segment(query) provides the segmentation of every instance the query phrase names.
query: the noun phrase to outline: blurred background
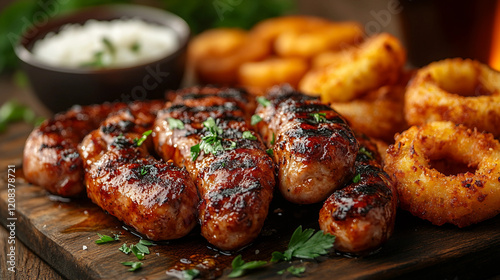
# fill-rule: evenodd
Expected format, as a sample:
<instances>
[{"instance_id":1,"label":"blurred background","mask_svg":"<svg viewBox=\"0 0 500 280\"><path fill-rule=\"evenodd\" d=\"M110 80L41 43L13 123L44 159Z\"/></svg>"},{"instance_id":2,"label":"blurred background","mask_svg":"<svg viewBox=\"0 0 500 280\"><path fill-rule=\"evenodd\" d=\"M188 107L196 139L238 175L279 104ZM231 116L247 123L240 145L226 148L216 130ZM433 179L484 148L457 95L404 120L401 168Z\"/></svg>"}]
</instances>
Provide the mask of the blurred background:
<instances>
[{"instance_id":1,"label":"blurred background","mask_svg":"<svg viewBox=\"0 0 500 280\"><path fill-rule=\"evenodd\" d=\"M399 38L408 50L408 68L424 66L432 61L450 57L473 58L500 70L500 0L485 0L481 1L465 0L454 1L450 0L433 1L429 0L359 0L355 1L325 0L211 0L204 1L194 0L0 0L0 106L16 96L29 107L38 106L30 95L26 77L18 68L18 62L12 47L23 30L35 24L42 24L50 18L85 7L113 3L130 3L147 5L171 11L187 21L194 35L209 28L227 26L249 28L262 19L289 14L300 14L320 16L336 21L357 21L361 23L367 35L383 32L388 32ZM50 114L43 108L37 108L38 114ZM2 113L0 109L0 123Z\"/></svg>"}]
</instances>

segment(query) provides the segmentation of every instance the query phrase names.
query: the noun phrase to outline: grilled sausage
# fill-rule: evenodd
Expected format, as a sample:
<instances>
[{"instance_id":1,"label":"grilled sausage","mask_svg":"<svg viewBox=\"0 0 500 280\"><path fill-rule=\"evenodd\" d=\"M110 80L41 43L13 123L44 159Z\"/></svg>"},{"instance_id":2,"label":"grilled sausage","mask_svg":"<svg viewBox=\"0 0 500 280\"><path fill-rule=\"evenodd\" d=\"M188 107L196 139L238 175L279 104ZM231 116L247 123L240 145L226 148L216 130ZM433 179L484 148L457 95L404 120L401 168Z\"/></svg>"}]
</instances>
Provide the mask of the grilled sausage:
<instances>
[{"instance_id":1,"label":"grilled sausage","mask_svg":"<svg viewBox=\"0 0 500 280\"><path fill-rule=\"evenodd\" d=\"M186 170L156 159L149 154L147 147L152 147L152 142L149 137L143 144L139 144L144 132L152 127L155 116L147 110L137 110L133 112L128 109L121 111L105 120L99 129L95 130L85 137L79 147L85 170L85 179L88 197L100 207L127 224L134 227L140 233L153 240L163 240L180 238L190 232L196 224L197 208L199 200L196 187Z\"/></svg>"},{"instance_id":2,"label":"grilled sausage","mask_svg":"<svg viewBox=\"0 0 500 280\"><path fill-rule=\"evenodd\" d=\"M288 86L272 88L266 98L257 108L256 113L262 120L256 125L268 146L273 148L274 159L278 166L279 189L284 197L291 202L302 204L308 204L323 201L336 189L342 186L345 179L351 176L354 170L354 163L358 149L358 145L353 133L342 117L327 105L322 103L317 99L304 95Z\"/></svg>"},{"instance_id":3,"label":"grilled sausage","mask_svg":"<svg viewBox=\"0 0 500 280\"><path fill-rule=\"evenodd\" d=\"M275 174L272 160L266 153L264 145L257 134L251 131L248 112L252 110L252 103L248 94L244 91L233 89L205 87L201 88L190 88L177 92L171 106L158 114L154 131L154 139L156 151L166 160L172 159L177 164L186 167L196 182L201 199L199 210L199 221L201 225L201 233L210 243L223 250L232 250L240 248L249 243L259 234L267 215L275 183ZM172 124L182 121L182 126Z\"/></svg>"},{"instance_id":4,"label":"grilled sausage","mask_svg":"<svg viewBox=\"0 0 500 280\"><path fill-rule=\"evenodd\" d=\"M389 176L383 170L380 164L381 160L375 144L365 137L359 135L360 151L357 156L355 164L356 174L350 182L343 188L334 192L325 202L320 212L319 219L320 228L325 232L336 236L334 247L338 251L361 254L376 249L392 235L398 202L395 187Z\"/></svg>"},{"instance_id":5,"label":"grilled sausage","mask_svg":"<svg viewBox=\"0 0 500 280\"><path fill-rule=\"evenodd\" d=\"M32 131L25 144L23 159L23 170L26 180L44 188L51 193L65 197L72 197L80 195L84 190L82 161L78 153L77 147L83 137L98 127L101 122L111 113L127 107L126 103L106 103L101 105L75 106L66 112L57 114L52 118L43 122L40 126ZM164 101L154 101L150 102L137 102L130 105L131 111L140 111L147 107L148 111L155 112L164 106Z\"/></svg>"}]
</instances>

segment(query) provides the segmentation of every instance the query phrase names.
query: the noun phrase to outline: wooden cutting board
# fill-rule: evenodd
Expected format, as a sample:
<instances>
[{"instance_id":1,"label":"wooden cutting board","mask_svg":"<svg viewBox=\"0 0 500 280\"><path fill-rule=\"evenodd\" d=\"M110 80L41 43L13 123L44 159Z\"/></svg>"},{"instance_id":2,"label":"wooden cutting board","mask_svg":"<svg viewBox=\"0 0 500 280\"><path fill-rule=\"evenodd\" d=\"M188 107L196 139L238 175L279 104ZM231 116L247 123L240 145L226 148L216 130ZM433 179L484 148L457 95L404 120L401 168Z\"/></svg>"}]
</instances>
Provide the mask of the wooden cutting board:
<instances>
[{"instance_id":1,"label":"wooden cutting board","mask_svg":"<svg viewBox=\"0 0 500 280\"><path fill-rule=\"evenodd\" d=\"M16 238L25 244L61 274L70 279L175 279L176 271L202 263L209 267L202 275L207 278L221 277L225 279L230 271L232 259L241 253L244 260L270 260L272 251L284 251L295 228L300 225L317 229L318 211L322 205L300 206L283 201L277 194L271 206L269 215L261 235L254 243L238 252L220 252L212 248L199 234L199 228L195 228L189 235L179 240L159 243L149 248L151 252L143 261L142 269L131 273L121 262L138 260L132 255L126 255L117 249L124 243L135 244L140 240L137 234L128 230L123 224L90 202L87 198L68 200L49 195L39 187L28 184L23 179L21 158L24 142L32 127L22 124L16 124L0 137L0 221L5 228L9 222L15 222ZM470 227L462 229L449 225L439 227L414 217L403 211L398 211L394 236L377 252L371 255L356 258L333 253L313 261L294 261L293 265L306 266L305 279L390 279L397 278L420 279L424 277L444 279L478 279L500 275L498 266L500 255L500 216ZM268 279L292 278L291 275L277 275L277 271L289 267L290 263L284 262L267 266L251 273L243 278ZM15 165L15 215L10 217L8 211L7 170L9 165ZM98 238L97 233L110 235L121 234L120 241L99 245L93 243Z\"/></svg>"}]
</instances>

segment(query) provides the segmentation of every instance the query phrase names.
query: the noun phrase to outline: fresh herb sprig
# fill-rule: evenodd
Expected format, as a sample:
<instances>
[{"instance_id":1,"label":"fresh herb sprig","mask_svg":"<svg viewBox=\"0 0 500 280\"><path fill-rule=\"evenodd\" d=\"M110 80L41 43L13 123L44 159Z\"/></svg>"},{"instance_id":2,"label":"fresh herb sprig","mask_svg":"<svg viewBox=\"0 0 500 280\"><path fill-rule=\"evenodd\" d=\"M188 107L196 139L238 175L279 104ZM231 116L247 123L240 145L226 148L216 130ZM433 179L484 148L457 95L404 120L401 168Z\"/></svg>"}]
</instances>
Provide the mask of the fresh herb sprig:
<instances>
[{"instance_id":1,"label":"fresh herb sprig","mask_svg":"<svg viewBox=\"0 0 500 280\"><path fill-rule=\"evenodd\" d=\"M201 141L197 144L192 146L190 149L191 153L191 157L193 161L197 161L196 160L201 152L202 150L206 154L216 154L220 151L229 150L236 148L236 143L232 141L229 148L223 148L221 135L223 134L223 130L217 126L216 120L210 117L205 121L203 122L203 126L208 130L208 134L202 137Z\"/></svg>"},{"instance_id":2,"label":"fresh herb sprig","mask_svg":"<svg viewBox=\"0 0 500 280\"><path fill-rule=\"evenodd\" d=\"M241 276L245 274L246 271L256 269L261 267L267 264L269 262L265 261L256 261L246 262L242 259L242 255L239 255L233 259L232 264L232 270L228 277L232 278L236 278Z\"/></svg>"},{"instance_id":3,"label":"fresh herb sprig","mask_svg":"<svg viewBox=\"0 0 500 280\"><path fill-rule=\"evenodd\" d=\"M303 231L300 225L293 233L287 248L286 252L273 252L270 262L264 261L257 261L247 262L243 261L241 255L239 255L232 261L232 271L228 276L233 278L243 276L247 271L259 268L271 262L290 261L294 258L309 259L313 259L321 255L327 254L328 250L332 248L335 240L335 236L328 234L324 234L322 230L314 233L315 229L307 229ZM279 275L288 272L295 276L301 276L301 274L305 272L306 268L303 266L299 267L291 266L278 272Z\"/></svg>"},{"instance_id":4,"label":"fresh herb sprig","mask_svg":"<svg viewBox=\"0 0 500 280\"><path fill-rule=\"evenodd\" d=\"M271 102L269 100L262 96L258 97L256 99L258 102L259 103L264 107L270 106L271 104Z\"/></svg>"},{"instance_id":5,"label":"fresh herb sprig","mask_svg":"<svg viewBox=\"0 0 500 280\"><path fill-rule=\"evenodd\" d=\"M359 173L357 174L356 174L352 181L354 183L358 183L361 179L361 174Z\"/></svg>"},{"instance_id":6,"label":"fresh herb sprig","mask_svg":"<svg viewBox=\"0 0 500 280\"><path fill-rule=\"evenodd\" d=\"M327 254L329 249L332 248L335 240L335 236L328 234L324 234L322 230L314 233L314 229L307 229L303 231L300 225L294 232L288 245L288 249L282 253L277 251L273 252L271 262L284 261L289 261L293 258L313 259L321 255Z\"/></svg>"},{"instance_id":7,"label":"fresh herb sprig","mask_svg":"<svg viewBox=\"0 0 500 280\"><path fill-rule=\"evenodd\" d=\"M362 154L363 154L369 158L369 159L373 159L373 155L371 151L368 150L364 147L362 147L359 149L359 153Z\"/></svg>"},{"instance_id":8,"label":"fresh herb sprig","mask_svg":"<svg viewBox=\"0 0 500 280\"><path fill-rule=\"evenodd\" d=\"M169 128L173 130L176 129L184 129L184 123L180 120L174 118L168 117L167 120L169 124Z\"/></svg>"},{"instance_id":9,"label":"fresh herb sprig","mask_svg":"<svg viewBox=\"0 0 500 280\"><path fill-rule=\"evenodd\" d=\"M261 120L262 122L262 117L261 117L258 115L254 114L253 116L252 114L251 121L251 125L255 125L259 123Z\"/></svg>"},{"instance_id":10,"label":"fresh herb sprig","mask_svg":"<svg viewBox=\"0 0 500 280\"><path fill-rule=\"evenodd\" d=\"M200 271L197 269L186 269L188 270L182 270L183 280L192 280L199 276L200 275Z\"/></svg>"}]
</instances>

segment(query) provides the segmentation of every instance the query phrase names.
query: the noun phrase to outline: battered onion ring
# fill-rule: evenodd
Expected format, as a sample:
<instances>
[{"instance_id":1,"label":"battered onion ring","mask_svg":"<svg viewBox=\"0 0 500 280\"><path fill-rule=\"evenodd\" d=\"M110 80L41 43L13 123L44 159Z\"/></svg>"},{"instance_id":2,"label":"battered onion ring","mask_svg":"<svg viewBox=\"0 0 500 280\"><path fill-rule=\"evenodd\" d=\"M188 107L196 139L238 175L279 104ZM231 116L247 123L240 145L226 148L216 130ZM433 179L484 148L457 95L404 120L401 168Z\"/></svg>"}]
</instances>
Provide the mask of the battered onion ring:
<instances>
[{"instance_id":1,"label":"battered onion ring","mask_svg":"<svg viewBox=\"0 0 500 280\"><path fill-rule=\"evenodd\" d=\"M396 143L389 147L385 163L385 171L393 177L397 185L401 208L409 211L414 215L427 220L436 225L442 225L448 223L463 227L491 218L500 213L500 144L490 133L481 133L477 131L451 122L431 122L420 127L414 126L396 137ZM465 171L450 170L438 171L432 161L445 163L448 159L448 168L459 163L467 166ZM469 169L475 169L474 174Z\"/></svg>"},{"instance_id":2,"label":"battered onion ring","mask_svg":"<svg viewBox=\"0 0 500 280\"><path fill-rule=\"evenodd\" d=\"M264 89L280 84L287 83L294 87L296 87L299 81L308 69L308 64L304 59L296 58L271 58L261 61L244 63L239 69L239 81L242 85Z\"/></svg>"},{"instance_id":3,"label":"battered onion ring","mask_svg":"<svg viewBox=\"0 0 500 280\"><path fill-rule=\"evenodd\" d=\"M234 42L235 48L227 48L228 52L222 52L209 56L202 57L194 62L195 73L200 82L205 83L214 83L222 85L233 85L237 84L238 78L238 69L243 63L248 62L261 60L270 55L271 51L271 47L269 43L265 43L261 41L255 35L249 34L244 38L243 42ZM238 41L239 39L235 38L226 40L230 41L231 40ZM214 38L215 42L218 39Z\"/></svg>"},{"instance_id":4,"label":"battered onion ring","mask_svg":"<svg viewBox=\"0 0 500 280\"><path fill-rule=\"evenodd\" d=\"M292 30L281 33L276 39L274 46L274 50L279 56L286 57L296 57L309 58L317 54L328 50L345 48L350 45L354 44L362 39L363 32L358 23L350 22L344 22L342 23L332 23L325 26L316 28L313 30L300 31L296 30Z\"/></svg>"},{"instance_id":5,"label":"battered onion ring","mask_svg":"<svg viewBox=\"0 0 500 280\"><path fill-rule=\"evenodd\" d=\"M385 141L389 143L393 142L395 133L405 130L408 126L404 118L404 99L405 87L400 85L393 85L391 86L384 86L358 99L347 102L335 102L331 104L332 108L341 114L349 123L351 127L371 137Z\"/></svg>"},{"instance_id":6,"label":"battered onion ring","mask_svg":"<svg viewBox=\"0 0 500 280\"><path fill-rule=\"evenodd\" d=\"M352 58L348 63L344 63L340 65L334 65L319 69L314 69L308 72L301 81L299 85L300 90L310 94L320 94L323 102L343 102L352 100L367 92L388 84L392 84L396 82L405 63L406 57L405 51L398 39L386 33L382 33L369 39L357 47L353 47L344 51L347 56Z\"/></svg>"},{"instance_id":7,"label":"battered onion ring","mask_svg":"<svg viewBox=\"0 0 500 280\"><path fill-rule=\"evenodd\" d=\"M219 28L205 31L194 38L190 41L188 49L188 61L195 63L200 60L205 59L208 57L213 56L219 57L227 55L233 52L244 44L247 37L247 33L245 30L236 28Z\"/></svg>"},{"instance_id":8,"label":"battered onion ring","mask_svg":"<svg viewBox=\"0 0 500 280\"><path fill-rule=\"evenodd\" d=\"M500 73L477 61L455 58L432 63L419 70L407 89L405 100L405 117L410 125L417 125L434 121L450 121L490 132L496 137L500 137Z\"/></svg>"}]
</instances>

